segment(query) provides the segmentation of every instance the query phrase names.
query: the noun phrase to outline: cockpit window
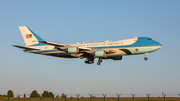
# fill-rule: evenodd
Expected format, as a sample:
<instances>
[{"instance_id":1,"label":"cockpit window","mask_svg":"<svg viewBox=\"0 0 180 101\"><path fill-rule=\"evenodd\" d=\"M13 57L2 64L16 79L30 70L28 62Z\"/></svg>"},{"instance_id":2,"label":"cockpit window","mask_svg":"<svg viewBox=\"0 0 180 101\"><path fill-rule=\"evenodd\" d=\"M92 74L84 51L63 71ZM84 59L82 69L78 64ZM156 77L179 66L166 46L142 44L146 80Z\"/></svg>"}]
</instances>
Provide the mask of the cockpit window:
<instances>
[{"instance_id":1,"label":"cockpit window","mask_svg":"<svg viewBox=\"0 0 180 101\"><path fill-rule=\"evenodd\" d=\"M148 38L148 40L153 40L150 38Z\"/></svg>"}]
</instances>

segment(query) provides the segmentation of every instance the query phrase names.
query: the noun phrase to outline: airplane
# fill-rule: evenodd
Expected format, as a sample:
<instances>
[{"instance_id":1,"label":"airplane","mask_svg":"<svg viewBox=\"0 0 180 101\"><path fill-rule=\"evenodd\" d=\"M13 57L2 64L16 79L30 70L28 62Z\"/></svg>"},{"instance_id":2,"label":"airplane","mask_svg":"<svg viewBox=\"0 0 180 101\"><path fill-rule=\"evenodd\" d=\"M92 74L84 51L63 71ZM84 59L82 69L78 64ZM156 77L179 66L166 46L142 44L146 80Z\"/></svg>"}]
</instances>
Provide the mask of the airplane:
<instances>
[{"instance_id":1,"label":"airplane","mask_svg":"<svg viewBox=\"0 0 180 101\"><path fill-rule=\"evenodd\" d=\"M147 53L153 52L161 48L162 46L159 42L155 41L148 37L137 37L125 39L114 41L109 41L89 43L84 43L66 44L62 44L45 41L36 34L26 26L20 26L19 28L23 38L26 45L27 46L12 45L12 46L23 49L24 52L32 53L50 56L65 58L79 58L81 59L86 58L85 62L86 64L90 64L94 63L94 59L97 58L99 58L97 64L98 65L100 65L103 59L122 60L122 56L131 55L145 54L144 60L148 60L147 55L149 54Z\"/></svg>"}]
</instances>

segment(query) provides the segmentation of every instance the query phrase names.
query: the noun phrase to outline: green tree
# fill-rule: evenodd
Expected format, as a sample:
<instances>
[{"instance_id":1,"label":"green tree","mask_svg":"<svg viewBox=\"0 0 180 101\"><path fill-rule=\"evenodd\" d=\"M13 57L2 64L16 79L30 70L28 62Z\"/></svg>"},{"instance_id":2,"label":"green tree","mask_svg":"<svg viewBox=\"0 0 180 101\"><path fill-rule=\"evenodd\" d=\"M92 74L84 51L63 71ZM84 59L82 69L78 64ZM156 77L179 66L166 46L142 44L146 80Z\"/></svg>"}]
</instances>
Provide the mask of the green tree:
<instances>
[{"instance_id":1,"label":"green tree","mask_svg":"<svg viewBox=\"0 0 180 101\"><path fill-rule=\"evenodd\" d=\"M61 95L61 98L65 98L66 96L63 92Z\"/></svg>"},{"instance_id":2,"label":"green tree","mask_svg":"<svg viewBox=\"0 0 180 101\"><path fill-rule=\"evenodd\" d=\"M48 91L44 91L42 94L43 99L44 98L48 98Z\"/></svg>"},{"instance_id":3,"label":"green tree","mask_svg":"<svg viewBox=\"0 0 180 101\"><path fill-rule=\"evenodd\" d=\"M32 98L39 98L40 97L36 90L34 90L33 92L32 90L31 97Z\"/></svg>"},{"instance_id":4,"label":"green tree","mask_svg":"<svg viewBox=\"0 0 180 101\"><path fill-rule=\"evenodd\" d=\"M24 98L26 98L26 94L24 94Z\"/></svg>"},{"instance_id":5,"label":"green tree","mask_svg":"<svg viewBox=\"0 0 180 101\"><path fill-rule=\"evenodd\" d=\"M49 96L50 98L54 97L54 94L51 92L49 92Z\"/></svg>"},{"instance_id":6,"label":"green tree","mask_svg":"<svg viewBox=\"0 0 180 101\"><path fill-rule=\"evenodd\" d=\"M52 92L44 91L42 95L43 98L52 98L54 96Z\"/></svg>"},{"instance_id":7,"label":"green tree","mask_svg":"<svg viewBox=\"0 0 180 101\"><path fill-rule=\"evenodd\" d=\"M12 90L10 90L7 92L7 96L12 97L14 97L14 94Z\"/></svg>"},{"instance_id":8,"label":"green tree","mask_svg":"<svg viewBox=\"0 0 180 101\"><path fill-rule=\"evenodd\" d=\"M54 98L59 98L59 95L58 95Z\"/></svg>"}]
</instances>

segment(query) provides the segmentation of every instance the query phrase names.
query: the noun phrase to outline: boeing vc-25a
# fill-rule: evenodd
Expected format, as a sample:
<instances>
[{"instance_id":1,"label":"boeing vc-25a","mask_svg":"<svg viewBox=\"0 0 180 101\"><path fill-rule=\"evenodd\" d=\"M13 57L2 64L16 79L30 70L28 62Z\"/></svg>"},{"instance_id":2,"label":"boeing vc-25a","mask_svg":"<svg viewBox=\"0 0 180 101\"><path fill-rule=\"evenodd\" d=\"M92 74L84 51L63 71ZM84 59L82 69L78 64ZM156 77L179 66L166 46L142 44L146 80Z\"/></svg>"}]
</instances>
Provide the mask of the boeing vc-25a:
<instances>
[{"instance_id":1,"label":"boeing vc-25a","mask_svg":"<svg viewBox=\"0 0 180 101\"><path fill-rule=\"evenodd\" d=\"M62 44L45 41L36 34L26 26L21 26L19 28L23 37L26 46L12 45L15 47L23 49L24 52L46 55L51 56L66 58L82 58L80 59L86 58L85 62L86 64L90 64L94 63L94 59L97 58L99 58L97 64L100 65L102 61L102 59L106 59L121 60L122 58L122 56L130 55L145 54L145 56L144 60L147 60L147 54L151 52L155 51L161 48L162 46L159 42L155 41L148 37L137 37L126 39L114 41L95 42L93 43L84 43L66 44Z\"/></svg>"}]
</instances>

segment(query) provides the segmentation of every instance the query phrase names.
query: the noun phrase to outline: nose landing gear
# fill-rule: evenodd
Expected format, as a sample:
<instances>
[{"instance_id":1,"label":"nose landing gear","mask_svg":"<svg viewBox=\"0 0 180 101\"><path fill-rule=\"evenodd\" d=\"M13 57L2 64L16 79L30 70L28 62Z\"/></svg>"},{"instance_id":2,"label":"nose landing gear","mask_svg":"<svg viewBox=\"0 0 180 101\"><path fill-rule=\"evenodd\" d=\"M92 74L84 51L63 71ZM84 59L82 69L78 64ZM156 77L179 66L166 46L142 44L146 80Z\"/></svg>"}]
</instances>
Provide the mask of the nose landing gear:
<instances>
[{"instance_id":1,"label":"nose landing gear","mask_svg":"<svg viewBox=\"0 0 180 101\"><path fill-rule=\"evenodd\" d=\"M144 60L148 60L148 58L146 57L144 57Z\"/></svg>"},{"instance_id":2,"label":"nose landing gear","mask_svg":"<svg viewBox=\"0 0 180 101\"><path fill-rule=\"evenodd\" d=\"M144 60L148 60L147 56L148 54L149 53L145 53L145 55Z\"/></svg>"}]
</instances>

